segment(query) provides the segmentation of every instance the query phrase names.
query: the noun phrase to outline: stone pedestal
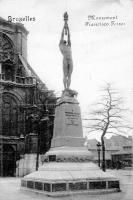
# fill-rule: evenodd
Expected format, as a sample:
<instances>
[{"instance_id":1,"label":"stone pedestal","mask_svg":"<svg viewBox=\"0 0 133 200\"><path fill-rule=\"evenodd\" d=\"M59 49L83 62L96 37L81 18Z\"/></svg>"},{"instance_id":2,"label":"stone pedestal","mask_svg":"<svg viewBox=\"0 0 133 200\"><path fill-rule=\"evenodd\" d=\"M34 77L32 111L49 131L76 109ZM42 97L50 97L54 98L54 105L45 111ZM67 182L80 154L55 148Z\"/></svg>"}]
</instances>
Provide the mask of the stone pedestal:
<instances>
[{"instance_id":1,"label":"stone pedestal","mask_svg":"<svg viewBox=\"0 0 133 200\"><path fill-rule=\"evenodd\" d=\"M62 97L57 103L55 112L54 131L52 143L51 147L54 148L54 147L69 146L77 147L79 146L83 146L84 143L82 125L81 118L81 114L79 104L76 98L74 97L75 93L73 92L72 94L67 91L68 92L65 91L62 96Z\"/></svg>"},{"instance_id":2,"label":"stone pedestal","mask_svg":"<svg viewBox=\"0 0 133 200\"><path fill-rule=\"evenodd\" d=\"M77 93L71 90L67 90L63 92L61 99L57 102L55 114L54 131L51 148L43 157L42 155L43 166L39 168L39 170L26 176L22 179L21 184L22 188L46 194L50 196L58 196L74 194L81 193L87 193L91 194L96 193L103 193L116 191L120 191L119 180L113 177L109 174L99 169L93 162L93 157L92 153L88 151L86 147L84 147L84 141L82 128L81 115L79 104L76 98Z\"/></svg>"}]
</instances>

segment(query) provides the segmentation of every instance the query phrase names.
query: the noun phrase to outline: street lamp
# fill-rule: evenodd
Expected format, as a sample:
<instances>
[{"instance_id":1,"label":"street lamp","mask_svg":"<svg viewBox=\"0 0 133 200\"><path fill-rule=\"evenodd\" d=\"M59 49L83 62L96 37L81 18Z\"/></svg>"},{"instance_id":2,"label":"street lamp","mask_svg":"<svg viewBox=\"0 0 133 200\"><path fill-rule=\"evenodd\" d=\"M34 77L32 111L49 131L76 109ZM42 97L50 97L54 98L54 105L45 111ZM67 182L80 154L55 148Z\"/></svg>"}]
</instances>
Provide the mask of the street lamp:
<instances>
[{"instance_id":1,"label":"street lamp","mask_svg":"<svg viewBox=\"0 0 133 200\"><path fill-rule=\"evenodd\" d=\"M100 150L101 144L99 141L97 144L98 157L98 165L100 168L100 154L101 148Z\"/></svg>"}]
</instances>

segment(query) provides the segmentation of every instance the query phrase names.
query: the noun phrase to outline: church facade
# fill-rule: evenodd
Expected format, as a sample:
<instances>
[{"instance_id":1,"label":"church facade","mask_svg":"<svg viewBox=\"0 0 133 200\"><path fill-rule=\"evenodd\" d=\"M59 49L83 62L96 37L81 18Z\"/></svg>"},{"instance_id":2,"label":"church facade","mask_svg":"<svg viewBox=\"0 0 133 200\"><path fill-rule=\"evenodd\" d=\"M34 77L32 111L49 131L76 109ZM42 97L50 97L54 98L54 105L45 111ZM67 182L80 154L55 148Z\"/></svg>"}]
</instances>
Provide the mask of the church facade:
<instances>
[{"instance_id":1,"label":"church facade","mask_svg":"<svg viewBox=\"0 0 133 200\"><path fill-rule=\"evenodd\" d=\"M52 137L53 129L54 111L56 100L55 96L53 91L49 90L47 87L40 79L31 67L27 61L27 38L28 32L22 23L12 23L0 18L0 176L16 176L19 161L23 159L26 154L29 155L34 154L36 158L39 154L44 153L50 148L50 142Z\"/></svg>"}]
</instances>

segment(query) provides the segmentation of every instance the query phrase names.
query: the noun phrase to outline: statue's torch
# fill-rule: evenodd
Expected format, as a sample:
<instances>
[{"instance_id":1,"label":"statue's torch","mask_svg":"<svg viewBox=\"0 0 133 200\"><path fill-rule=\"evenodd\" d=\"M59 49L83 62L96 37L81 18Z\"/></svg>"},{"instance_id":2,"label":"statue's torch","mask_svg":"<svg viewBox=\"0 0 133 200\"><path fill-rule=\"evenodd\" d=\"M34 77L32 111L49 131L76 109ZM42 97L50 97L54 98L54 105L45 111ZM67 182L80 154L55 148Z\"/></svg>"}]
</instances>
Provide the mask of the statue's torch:
<instances>
[{"instance_id":1,"label":"statue's torch","mask_svg":"<svg viewBox=\"0 0 133 200\"><path fill-rule=\"evenodd\" d=\"M68 15L66 11L64 14L64 23L65 35L67 35L67 30L68 24L67 23L68 19Z\"/></svg>"}]
</instances>

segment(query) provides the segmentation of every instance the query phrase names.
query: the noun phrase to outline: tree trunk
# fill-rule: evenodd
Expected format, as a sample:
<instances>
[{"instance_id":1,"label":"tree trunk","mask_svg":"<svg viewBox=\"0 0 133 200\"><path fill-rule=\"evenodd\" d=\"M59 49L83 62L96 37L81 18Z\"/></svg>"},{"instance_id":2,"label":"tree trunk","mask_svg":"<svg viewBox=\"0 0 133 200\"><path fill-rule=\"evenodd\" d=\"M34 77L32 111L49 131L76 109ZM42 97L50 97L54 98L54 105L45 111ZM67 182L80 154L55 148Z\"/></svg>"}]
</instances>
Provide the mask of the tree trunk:
<instances>
[{"instance_id":1,"label":"tree trunk","mask_svg":"<svg viewBox=\"0 0 133 200\"><path fill-rule=\"evenodd\" d=\"M101 140L102 148L102 169L105 173L106 170L105 161L105 149L104 138L105 137L101 136Z\"/></svg>"}]
</instances>

